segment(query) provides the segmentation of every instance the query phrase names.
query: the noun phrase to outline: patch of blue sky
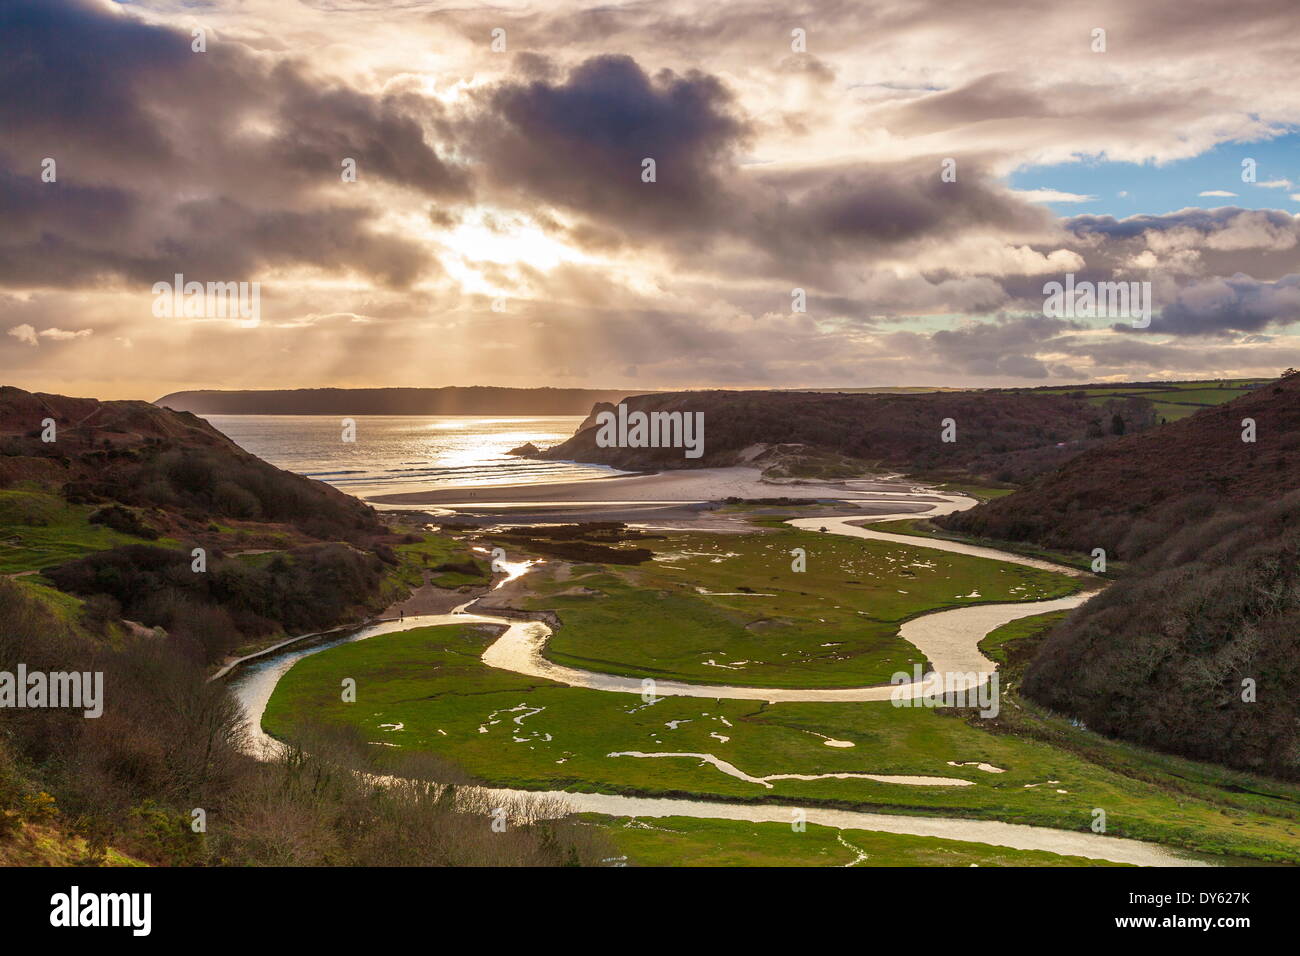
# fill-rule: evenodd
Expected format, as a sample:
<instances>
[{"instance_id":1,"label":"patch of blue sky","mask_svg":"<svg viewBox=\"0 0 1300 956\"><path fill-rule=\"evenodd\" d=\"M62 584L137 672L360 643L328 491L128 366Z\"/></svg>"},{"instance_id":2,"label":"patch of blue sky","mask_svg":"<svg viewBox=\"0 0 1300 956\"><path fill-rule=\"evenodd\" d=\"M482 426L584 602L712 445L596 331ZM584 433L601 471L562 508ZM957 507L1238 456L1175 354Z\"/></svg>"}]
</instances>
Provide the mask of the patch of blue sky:
<instances>
[{"instance_id":1,"label":"patch of blue sky","mask_svg":"<svg viewBox=\"0 0 1300 956\"><path fill-rule=\"evenodd\" d=\"M1081 214L1110 215L1120 219L1136 215L1159 215L1190 207L1211 209L1227 205L1250 209L1277 209L1300 215L1300 129L1267 141L1222 144L1195 157L1162 164L1118 162L1101 157L1087 157L1071 163L1025 167L1014 172L1007 180L1012 189L1034 195L1061 217ZM1243 160L1254 160L1255 182L1243 181Z\"/></svg>"}]
</instances>

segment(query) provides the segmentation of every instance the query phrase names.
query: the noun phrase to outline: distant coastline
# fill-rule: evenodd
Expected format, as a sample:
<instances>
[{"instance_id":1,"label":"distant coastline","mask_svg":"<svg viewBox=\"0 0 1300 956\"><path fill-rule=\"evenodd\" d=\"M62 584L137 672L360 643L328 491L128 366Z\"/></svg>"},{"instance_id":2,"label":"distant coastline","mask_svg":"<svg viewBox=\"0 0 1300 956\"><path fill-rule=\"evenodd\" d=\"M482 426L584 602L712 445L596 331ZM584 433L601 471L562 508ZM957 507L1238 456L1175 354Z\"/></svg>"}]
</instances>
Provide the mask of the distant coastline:
<instances>
[{"instance_id":1,"label":"distant coastline","mask_svg":"<svg viewBox=\"0 0 1300 956\"><path fill-rule=\"evenodd\" d=\"M463 387L451 386L436 388L334 388L242 390L189 390L170 393L156 400L153 405L203 415L586 415L596 403L615 402L639 392L632 390L564 388L519 388L484 386Z\"/></svg>"}]
</instances>

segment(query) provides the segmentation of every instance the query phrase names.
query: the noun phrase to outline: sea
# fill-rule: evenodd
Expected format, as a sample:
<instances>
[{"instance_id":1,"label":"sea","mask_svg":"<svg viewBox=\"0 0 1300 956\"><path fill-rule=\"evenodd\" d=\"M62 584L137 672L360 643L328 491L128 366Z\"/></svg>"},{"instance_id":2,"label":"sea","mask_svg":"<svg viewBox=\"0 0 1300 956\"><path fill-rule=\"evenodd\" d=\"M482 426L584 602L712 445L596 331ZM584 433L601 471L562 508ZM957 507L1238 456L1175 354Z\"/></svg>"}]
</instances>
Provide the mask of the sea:
<instances>
[{"instance_id":1,"label":"sea","mask_svg":"<svg viewBox=\"0 0 1300 956\"><path fill-rule=\"evenodd\" d=\"M542 449L569 439L583 420L583 416L510 417L498 416L355 416L355 441L345 441L341 417L313 415L207 415L202 417L247 451L283 469L323 481L359 497L460 487L541 483L605 477L623 472L604 466L561 461L539 461L507 455L506 451L529 442Z\"/></svg>"}]
</instances>

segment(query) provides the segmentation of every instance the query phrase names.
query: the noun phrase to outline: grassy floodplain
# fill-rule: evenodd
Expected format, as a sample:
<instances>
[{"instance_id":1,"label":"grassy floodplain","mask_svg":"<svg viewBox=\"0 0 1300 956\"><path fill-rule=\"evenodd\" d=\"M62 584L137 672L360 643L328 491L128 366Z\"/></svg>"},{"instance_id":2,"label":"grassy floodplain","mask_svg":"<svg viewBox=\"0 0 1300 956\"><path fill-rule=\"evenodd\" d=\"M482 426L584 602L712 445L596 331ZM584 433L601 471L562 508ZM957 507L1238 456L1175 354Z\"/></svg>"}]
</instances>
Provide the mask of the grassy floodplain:
<instances>
[{"instance_id":1,"label":"grassy floodplain","mask_svg":"<svg viewBox=\"0 0 1300 956\"><path fill-rule=\"evenodd\" d=\"M992 722L954 711L896 708L888 704L785 703L665 698L649 706L635 696L573 688L486 667L479 657L500 628L470 625L423 628L335 648L299 662L282 680L266 710L266 730L288 738L303 720L356 728L376 746L436 753L487 784L525 789L587 791L832 806L911 815L939 814L1087 831L1095 808L1105 808L1110 835L1144 839L1231 862L1300 862L1300 787L1151 752L1102 737L1016 696L1017 666L1061 613L1019 619L987 635L980 647L1004 668L1003 712ZM916 650L896 636L899 623L916 614L973 602L1042 599L1077 589L1078 580L994 561L791 529L780 522L789 508L752 514L762 532L749 535L675 534L653 543L657 560L635 567L553 563L529 576L531 594L514 605L555 612L561 621L545 652L556 662L603 672L755 686L850 686L880 680L911 663ZM1085 861L968 843L816 827L794 835L787 825L684 818L634 820L588 816L635 865L1005 865L1071 864ZM830 774L949 776L973 786L917 786ZM344 675L358 679L358 704L341 704L336 689ZM697 756L613 756L626 753L708 755L735 768L736 776ZM804 548L810 572L792 572L790 551ZM927 534L910 519L881 529ZM1086 556L1039 554L1084 567Z\"/></svg>"},{"instance_id":2,"label":"grassy floodplain","mask_svg":"<svg viewBox=\"0 0 1300 956\"><path fill-rule=\"evenodd\" d=\"M1300 789L1143 751L1099 737L1009 698L999 721L980 721L954 712L892 707L888 702L865 704L785 703L664 698L648 706L636 696L573 688L486 667L479 656L498 630L485 624L421 628L334 648L302 660L281 680L263 719L268 732L290 738L299 720L358 728L374 745L440 754L487 784L538 790L562 789L751 801L795 802L909 814L957 816L1087 830L1094 807L1106 808L1109 834L1151 840L1200 852L1260 860L1300 862ZM937 776L973 781L973 787L917 786L852 778L743 780L695 757L613 757L623 751L712 754L747 775L859 773ZM344 676L358 680L357 703L340 703L337 687ZM979 770L974 763L986 763L1002 773Z\"/></svg>"},{"instance_id":3,"label":"grassy floodplain","mask_svg":"<svg viewBox=\"0 0 1300 956\"><path fill-rule=\"evenodd\" d=\"M1091 572L1092 560L1091 556L1039 547L1021 542L1011 542L979 538L960 534L939 527L925 518L908 518L874 523L872 529L888 533L909 535L921 538L935 538L1001 550ZM1123 570L1123 562L1107 561L1107 575L1111 576Z\"/></svg>"},{"instance_id":4,"label":"grassy floodplain","mask_svg":"<svg viewBox=\"0 0 1300 956\"><path fill-rule=\"evenodd\" d=\"M625 676L766 687L849 687L885 683L898 671L908 671L922 659L914 647L897 636L899 624L923 612L980 603L1051 599L1075 592L1077 580L1042 570L980 558L780 527L758 535L682 534L656 543L656 559L634 568L581 566L572 578L539 577L526 608L555 611L563 622L547 646L546 657L564 665ZM792 570L794 549L805 552L807 571Z\"/></svg>"}]
</instances>

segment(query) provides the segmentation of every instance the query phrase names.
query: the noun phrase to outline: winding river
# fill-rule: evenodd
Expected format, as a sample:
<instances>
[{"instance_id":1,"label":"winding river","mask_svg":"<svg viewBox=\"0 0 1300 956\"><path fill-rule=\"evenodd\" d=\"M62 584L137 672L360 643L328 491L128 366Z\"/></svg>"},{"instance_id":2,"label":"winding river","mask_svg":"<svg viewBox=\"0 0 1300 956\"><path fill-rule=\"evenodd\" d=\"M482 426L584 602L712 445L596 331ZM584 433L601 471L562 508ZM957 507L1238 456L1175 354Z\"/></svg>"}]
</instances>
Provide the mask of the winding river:
<instances>
[{"instance_id":1,"label":"winding river","mask_svg":"<svg viewBox=\"0 0 1300 956\"><path fill-rule=\"evenodd\" d=\"M642 817L672 816L789 824L799 810L808 822L832 827L941 838L1148 866L1204 865L1152 843L1091 833L993 821L875 813L789 805L753 804L556 791L521 791L498 788L484 791L503 802L541 796L560 802L566 811ZM262 714L278 681L299 659L338 645L429 625L484 623L506 628L481 656L486 665L575 687L640 695L646 690L641 680L565 667L547 660L542 652L552 632L545 623L470 613L465 605L449 614L415 616L283 644L229 666L231 690L244 712L252 752L261 757L274 756L283 745L261 729ZM904 623L899 634L918 648L938 673L965 674L982 684L997 666L978 650L978 643L994 628L1022 617L1078 607L1095 591L1047 601L976 605L925 614ZM932 505L929 511L790 520L795 527L1000 560L1082 577L1085 572L1039 559L956 542L875 531L860 525L902 518L931 517L973 506L974 499L929 491L918 493L879 493L876 500L854 500L852 504L865 505L894 500ZM786 702L869 702L925 693L922 683L838 689L781 689L655 681L653 691L658 697L681 696Z\"/></svg>"}]
</instances>

